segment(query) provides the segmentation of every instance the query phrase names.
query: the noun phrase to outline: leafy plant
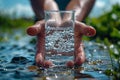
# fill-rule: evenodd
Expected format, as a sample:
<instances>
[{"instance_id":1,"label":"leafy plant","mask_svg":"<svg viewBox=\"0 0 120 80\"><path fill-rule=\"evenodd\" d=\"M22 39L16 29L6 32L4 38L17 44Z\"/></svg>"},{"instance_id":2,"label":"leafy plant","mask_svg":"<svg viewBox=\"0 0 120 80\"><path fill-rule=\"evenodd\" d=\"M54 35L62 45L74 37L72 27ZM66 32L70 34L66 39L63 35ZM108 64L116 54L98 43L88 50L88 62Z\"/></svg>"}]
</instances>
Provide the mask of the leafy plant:
<instances>
[{"instance_id":1,"label":"leafy plant","mask_svg":"<svg viewBox=\"0 0 120 80\"><path fill-rule=\"evenodd\" d=\"M111 58L112 65L112 69L110 70L106 70L105 73L110 76L114 76L113 77L114 80L119 80L120 78L120 35L119 37L120 33L120 15L119 17L120 11L120 6L119 4L115 4L114 6L113 4L112 10L108 12L104 12L106 13L102 15L97 18L92 18L88 17L86 20L86 23L91 25L94 26L97 32L96 36L92 38L90 38L87 40L93 39L97 41L98 42L106 44L108 46L108 50ZM86 37L85 39L87 39Z\"/></svg>"}]
</instances>

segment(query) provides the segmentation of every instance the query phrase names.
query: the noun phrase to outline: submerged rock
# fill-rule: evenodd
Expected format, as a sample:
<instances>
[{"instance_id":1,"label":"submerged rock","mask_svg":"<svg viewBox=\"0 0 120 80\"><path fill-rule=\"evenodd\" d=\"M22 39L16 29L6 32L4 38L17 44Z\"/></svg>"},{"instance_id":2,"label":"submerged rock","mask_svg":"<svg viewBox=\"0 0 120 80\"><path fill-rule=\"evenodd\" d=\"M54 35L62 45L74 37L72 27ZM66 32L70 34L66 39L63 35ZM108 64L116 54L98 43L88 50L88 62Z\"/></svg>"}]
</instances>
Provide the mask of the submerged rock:
<instances>
[{"instance_id":1,"label":"submerged rock","mask_svg":"<svg viewBox=\"0 0 120 80\"><path fill-rule=\"evenodd\" d=\"M18 57L13 57L11 61L11 63L21 64L25 64L29 62L30 62L26 57L20 56Z\"/></svg>"}]
</instances>

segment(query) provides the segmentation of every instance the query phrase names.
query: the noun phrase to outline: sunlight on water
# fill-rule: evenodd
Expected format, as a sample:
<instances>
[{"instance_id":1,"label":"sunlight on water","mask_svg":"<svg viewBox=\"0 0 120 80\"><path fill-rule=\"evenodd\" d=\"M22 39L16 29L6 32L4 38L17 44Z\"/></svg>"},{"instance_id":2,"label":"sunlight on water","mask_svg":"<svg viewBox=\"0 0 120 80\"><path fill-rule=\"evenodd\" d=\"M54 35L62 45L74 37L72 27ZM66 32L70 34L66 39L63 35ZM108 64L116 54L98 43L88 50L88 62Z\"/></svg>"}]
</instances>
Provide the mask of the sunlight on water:
<instances>
[{"instance_id":1,"label":"sunlight on water","mask_svg":"<svg viewBox=\"0 0 120 80\"><path fill-rule=\"evenodd\" d=\"M15 36L9 37L8 36L9 41L5 42L0 42L0 77L1 75L0 80L7 80L9 77L9 80L16 80L20 79L25 80L61 80L72 80L76 79L81 80L88 80L92 79L99 80L110 80L110 77L106 76L104 73L105 70L107 69L111 69L111 62L107 48L105 45L93 42L90 42L84 41L84 46L86 57L86 61L83 65L78 67L79 68L72 68L71 70L68 68L63 66L57 67L58 66L49 69L49 72L46 71L48 70L36 66L32 64L34 64L35 48L35 44L30 44L30 43L33 38L27 36L19 35L20 39L18 40L15 39ZM61 59L60 57L61 61L63 57L65 61L66 60L67 60L66 56L63 56ZM55 58L53 54L52 58L53 62ZM59 56L61 55L56 55ZM23 41L23 45L22 43ZM22 45L19 45L20 44Z\"/></svg>"}]
</instances>

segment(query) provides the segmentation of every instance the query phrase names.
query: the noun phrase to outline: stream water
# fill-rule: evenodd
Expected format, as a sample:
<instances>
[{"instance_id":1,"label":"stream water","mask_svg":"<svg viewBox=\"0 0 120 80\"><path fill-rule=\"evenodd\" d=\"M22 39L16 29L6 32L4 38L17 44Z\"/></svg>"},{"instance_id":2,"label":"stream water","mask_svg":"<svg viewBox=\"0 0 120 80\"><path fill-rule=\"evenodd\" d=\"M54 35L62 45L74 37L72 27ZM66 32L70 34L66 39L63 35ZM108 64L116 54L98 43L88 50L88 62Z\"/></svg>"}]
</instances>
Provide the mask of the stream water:
<instances>
[{"instance_id":1,"label":"stream water","mask_svg":"<svg viewBox=\"0 0 120 80\"><path fill-rule=\"evenodd\" d=\"M106 46L102 44L97 43L90 41L89 42L85 41L84 42L84 48L86 55L86 62L81 66L77 68L72 69L70 73L69 71L63 73L63 74L67 74L69 75L64 75L60 76L60 74L58 77L57 73L52 74L54 75L48 76L46 74L45 69L38 67L34 65L35 48L35 44L31 44L33 40L34 37L31 37L27 35L24 35L24 36L18 32L17 33L11 36L8 34L4 34L0 35L0 37L5 37L3 38L7 41L1 41L0 44L0 80L37 80L110 80L110 76L106 76L104 73L105 70L107 69L111 69L111 60ZM59 69L55 69L60 71ZM53 73L52 71L49 73Z\"/></svg>"}]
</instances>

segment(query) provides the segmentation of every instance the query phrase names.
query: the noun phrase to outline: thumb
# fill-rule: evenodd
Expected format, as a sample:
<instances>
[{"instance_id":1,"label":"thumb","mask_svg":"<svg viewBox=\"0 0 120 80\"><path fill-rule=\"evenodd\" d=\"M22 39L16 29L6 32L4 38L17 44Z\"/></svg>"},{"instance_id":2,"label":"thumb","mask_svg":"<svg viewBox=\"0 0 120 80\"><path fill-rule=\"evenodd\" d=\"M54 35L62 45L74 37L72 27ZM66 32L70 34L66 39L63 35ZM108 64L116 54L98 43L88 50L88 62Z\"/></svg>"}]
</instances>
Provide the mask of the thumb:
<instances>
[{"instance_id":1,"label":"thumb","mask_svg":"<svg viewBox=\"0 0 120 80\"><path fill-rule=\"evenodd\" d=\"M45 24L44 20L40 21L39 21L35 24L29 27L26 31L28 35L34 36L38 34L39 33L40 33L42 26L46 25Z\"/></svg>"},{"instance_id":2,"label":"thumb","mask_svg":"<svg viewBox=\"0 0 120 80\"><path fill-rule=\"evenodd\" d=\"M76 21L75 24L75 29L77 33L77 35L81 35L90 36L88 37L93 36L96 34L96 30L91 26L89 26L81 22Z\"/></svg>"}]
</instances>

